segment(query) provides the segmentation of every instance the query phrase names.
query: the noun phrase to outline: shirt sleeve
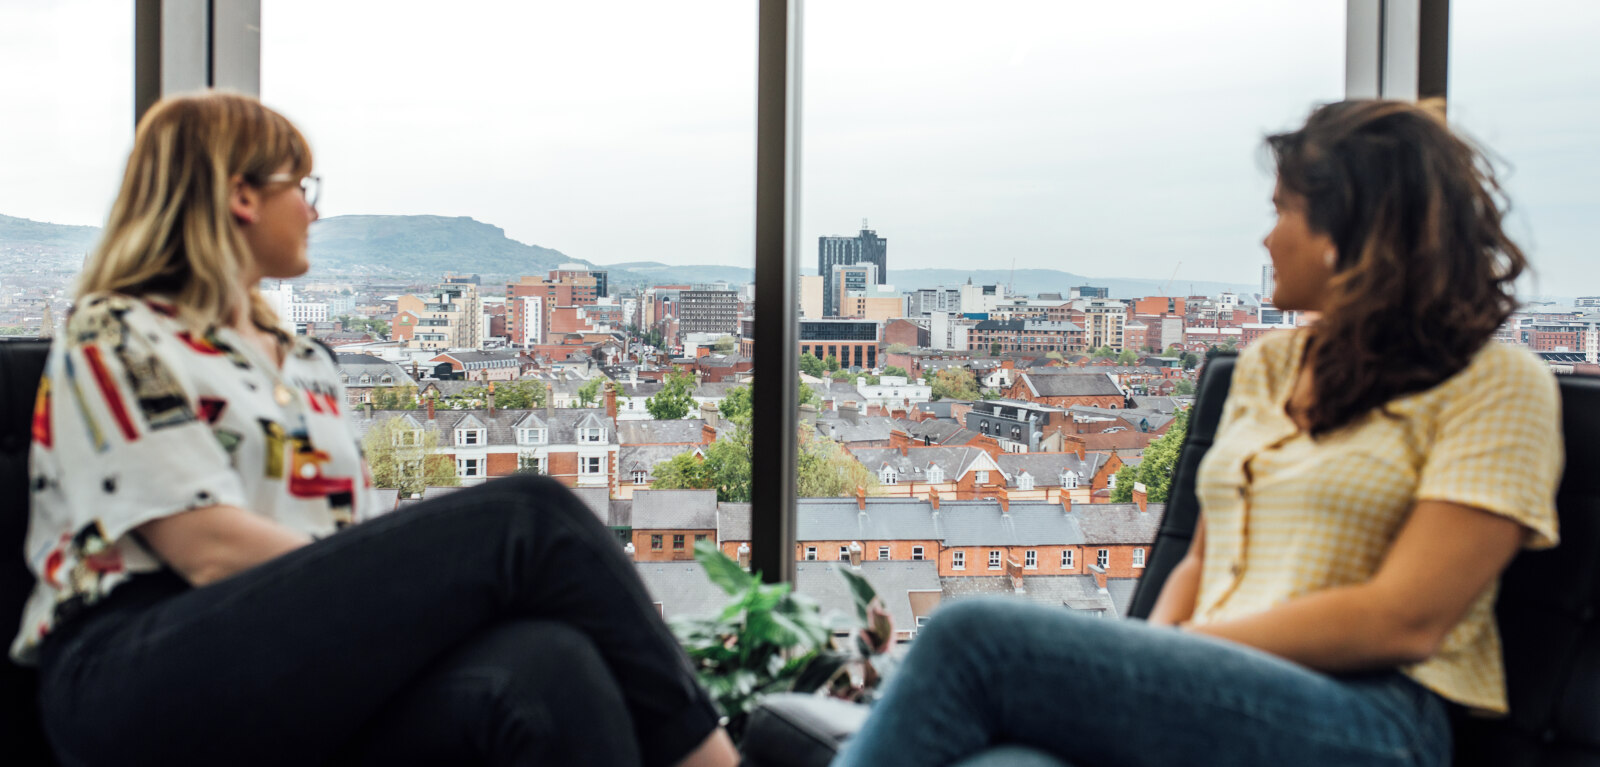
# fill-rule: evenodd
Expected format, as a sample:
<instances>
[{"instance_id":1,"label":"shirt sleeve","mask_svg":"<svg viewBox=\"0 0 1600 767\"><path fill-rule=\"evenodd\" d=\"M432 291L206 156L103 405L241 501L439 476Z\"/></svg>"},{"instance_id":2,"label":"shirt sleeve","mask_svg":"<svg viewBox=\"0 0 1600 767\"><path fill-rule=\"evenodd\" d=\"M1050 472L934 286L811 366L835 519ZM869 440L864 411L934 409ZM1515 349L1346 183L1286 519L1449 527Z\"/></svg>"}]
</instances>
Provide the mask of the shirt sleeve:
<instances>
[{"instance_id":1,"label":"shirt sleeve","mask_svg":"<svg viewBox=\"0 0 1600 767\"><path fill-rule=\"evenodd\" d=\"M57 339L37 401L34 430L35 491L53 493L49 507L77 530L94 524L106 540L115 542L144 522L184 511L217 505L248 507L243 484L223 447L196 411L195 389L185 360L191 353L180 337L160 325L149 308L140 301L114 296L91 299L70 318L65 336Z\"/></svg>"},{"instance_id":2,"label":"shirt sleeve","mask_svg":"<svg viewBox=\"0 0 1600 767\"><path fill-rule=\"evenodd\" d=\"M1527 549L1553 548L1559 540L1554 502L1564 463L1559 388L1552 373L1537 359L1519 349L1495 346L1483 352L1463 374L1467 377L1447 395L1434 425L1434 438L1423 464L1416 495L1417 499L1455 502L1515 520L1530 531L1524 543Z\"/></svg>"}]
</instances>

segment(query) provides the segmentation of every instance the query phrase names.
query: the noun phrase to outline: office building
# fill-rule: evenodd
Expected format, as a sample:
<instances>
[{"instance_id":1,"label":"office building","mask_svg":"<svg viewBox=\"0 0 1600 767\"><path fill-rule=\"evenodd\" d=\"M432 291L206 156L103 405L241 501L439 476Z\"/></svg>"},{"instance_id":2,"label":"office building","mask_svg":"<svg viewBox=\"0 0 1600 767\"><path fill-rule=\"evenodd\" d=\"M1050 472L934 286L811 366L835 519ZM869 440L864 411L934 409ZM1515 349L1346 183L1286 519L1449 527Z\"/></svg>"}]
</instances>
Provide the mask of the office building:
<instances>
[{"instance_id":1,"label":"office building","mask_svg":"<svg viewBox=\"0 0 1600 767\"><path fill-rule=\"evenodd\" d=\"M835 267L859 264L872 264L877 267L876 282L880 285L885 284L887 271L886 264L887 241L867 226L867 222L863 219L863 226L859 234L853 237L841 236L824 236L819 238L818 274L824 278L823 293L823 315L830 317L838 315L838 287L833 283Z\"/></svg>"}]
</instances>

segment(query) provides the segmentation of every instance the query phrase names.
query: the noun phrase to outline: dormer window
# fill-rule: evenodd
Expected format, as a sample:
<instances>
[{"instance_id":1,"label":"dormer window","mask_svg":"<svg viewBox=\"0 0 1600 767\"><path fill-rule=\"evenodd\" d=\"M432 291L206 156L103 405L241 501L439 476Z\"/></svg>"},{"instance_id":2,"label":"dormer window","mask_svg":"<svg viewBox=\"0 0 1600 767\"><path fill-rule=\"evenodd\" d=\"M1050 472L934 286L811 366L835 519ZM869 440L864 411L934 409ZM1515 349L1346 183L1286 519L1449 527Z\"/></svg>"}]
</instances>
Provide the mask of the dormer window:
<instances>
[{"instance_id":1,"label":"dormer window","mask_svg":"<svg viewBox=\"0 0 1600 767\"><path fill-rule=\"evenodd\" d=\"M1061 473L1060 483L1063 488L1070 489L1076 488L1079 485L1077 473L1069 470Z\"/></svg>"},{"instance_id":2,"label":"dormer window","mask_svg":"<svg viewBox=\"0 0 1600 767\"><path fill-rule=\"evenodd\" d=\"M393 379L392 375L388 374L383 374L380 379L380 384L385 385L390 385L393 383Z\"/></svg>"},{"instance_id":3,"label":"dormer window","mask_svg":"<svg viewBox=\"0 0 1600 767\"><path fill-rule=\"evenodd\" d=\"M602 443L606 441L606 430L603 428L584 428L578 430L578 442L592 444L596 443Z\"/></svg>"},{"instance_id":4,"label":"dormer window","mask_svg":"<svg viewBox=\"0 0 1600 767\"><path fill-rule=\"evenodd\" d=\"M926 473L927 481L931 483L938 483L944 481L944 473L940 467L935 465L929 467Z\"/></svg>"},{"instance_id":5,"label":"dormer window","mask_svg":"<svg viewBox=\"0 0 1600 767\"><path fill-rule=\"evenodd\" d=\"M882 484L891 485L897 484L898 476L896 471L891 467L885 467L880 473L880 481Z\"/></svg>"},{"instance_id":6,"label":"dormer window","mask_svg":"<svg viewBox=\"0 0 1600 767\"><path fill-rule=\"evenodd\" d=\"M545 444L547 441L547 430L542 428L518 428L518 443L524 445L534 445Z\"/></svg>"},{"instance_id":7,"label":"dormer window","mask_svg":"<svg viewBox=\"0 0 1600 767\"><path fill-rule=\"evenodd\" d=\"M647 473L642 470L634 470L632 473L632 480L634 485L641 485L646 484Z\"/></svg>"},{"instance_id":8,"label":"dormer window","mask_svg":"<svg viewBox=\"0 0 1600 767\"><path fill-rule=\"evenodd\" d=\"M414 429L400 429L393 433L393 445L403 447L413 447L422 444L422 431Z\"/></svg>"},{"instance_id":9,"label":"dormer window","mask_svg":"<svg viewBox=\"0 0 1600 767\"><path fill-rule=\"evenodd\" d=\"M1017 485L1019 490L1034 490L1034 478L1028 472L1024 472L1017 476Z\"/></svg>"},{"instance_id":10,"label":"dormer window","mask_svg":"<svg viewBox=\"0 0 1600 767\"><path fill-rule=\"evenodd\" d=\"M362 385L370 385L371 381L371 377L370 374L363 373L360 377L359 382Z\"/></svg>"},{"instance_id":11,"label":"dormer window","mask_svg":"<svg viewBox=\"0 0 1600 767\"><path fill-rule=\"evenodd\" d=\"M484 444L484 429L477 429L467 428L467 429L455 429L455 444L458 446L478 446Z\"/></svg>"}]
</instances>

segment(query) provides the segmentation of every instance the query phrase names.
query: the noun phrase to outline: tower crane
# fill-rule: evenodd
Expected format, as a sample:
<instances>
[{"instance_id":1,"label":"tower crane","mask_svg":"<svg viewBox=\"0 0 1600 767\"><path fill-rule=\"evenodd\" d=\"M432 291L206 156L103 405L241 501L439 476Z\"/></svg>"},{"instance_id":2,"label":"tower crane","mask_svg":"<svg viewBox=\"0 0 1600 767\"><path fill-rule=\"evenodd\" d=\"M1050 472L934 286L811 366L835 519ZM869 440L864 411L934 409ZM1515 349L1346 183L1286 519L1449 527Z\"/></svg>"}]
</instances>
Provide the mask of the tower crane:
<instances>
[{"instance_id":1,"label":"tower crane","mask_svg":"<svg viewBox=\"0 0 1600 767\"><path fill-rule=\"evenodd\" d=\"M1168 280L1161 287L1161 295L1169 295L1170 286L1175 278L1178 271L1182 264L1181 259L1175 266L1173 271Z\"/></svg>"}]
</instances>

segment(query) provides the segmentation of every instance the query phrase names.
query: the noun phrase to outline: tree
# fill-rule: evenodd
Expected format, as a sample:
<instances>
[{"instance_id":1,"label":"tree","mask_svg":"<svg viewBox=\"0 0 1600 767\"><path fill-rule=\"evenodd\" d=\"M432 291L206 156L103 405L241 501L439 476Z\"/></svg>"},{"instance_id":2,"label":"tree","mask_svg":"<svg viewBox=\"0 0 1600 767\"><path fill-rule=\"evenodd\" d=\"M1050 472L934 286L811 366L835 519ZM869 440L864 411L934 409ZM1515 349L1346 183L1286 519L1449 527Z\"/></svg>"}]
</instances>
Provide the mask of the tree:
<instances>
[{"instance_id":1,"label":"tree","mask_svg":"<svg viewBox=\"0 0 1600 767\"><path fill-rule=\"evenodd\" d=\"M820 409L822 403L820 397L814 388L800 380L797 401L798 406L811 405Z\"/></svg>"},{"instance_id":2,"label":"tree","mask_svg":"<svg viewBox=\"0 0 1600 767\"><path fill-rule=\"evenodd\" d=\"M370 401L375 410L415 410L418 406L417 388L413 386L401 387L376 387L371 391Z\"/></svg>"},{"instance_id":3,"label":"tree","mask_svg":"<svg viewBox=\"0 0 1600 767\"><path fill-rule=\"evenodd\" d=\"M800 436L800 449L797 459L797 492L800 497L838 497L854 495L858 486L870 491L877 486L877 476L835 441L817 435L811 427L802 425Z\"/></svg>"},{"instance_id":4,"label":"tree","mask_svg":"<svg viewBox=\"0 0 1600 767\"><path fill-rule=\"evenodd\" d=\"M1000 356L1002 349L1002 344L997 341L990 344L990 356Z\"/></svg>"},{"instance_id":5,"label":"tree","mask_svg":"<svg viewBox=\"0 0 1600 767\"><path fill-rule=\"evenodd\" d=\"M898 366L890 365L883 368L882 376L896 376L905 378L909 381L911 378L906 370Z\"/></svg>"},{"instance_id":6,"label":"tree","mask_svg":"<svg viewBox=\"0 0 1600 767\"><path fill-rule=\"evenodd\" d=\"M801 372L809 376L817 378L823 377L826 370L823 361L809 351L801 355L799 363L799 368Z\"/></svg>"},{"instance_id":7,"label":"tree","mask_svg":"<svg viewBox=\"0 0 1600 767\"><path fill-rule=\"evenodd\" d=\"M856 376L850 372L841 370L831 374L831 380L835 382L846 383L851 383Z\"/></svg>"},{"instance_id":8,"label":"tree","mask_svg":"<svg viewBox=\"0 0 1600 767\"><path fill-rule=\"evenodd\" d=\"M1149 445L1144 451L1142 461L1137 465L1126 465L1117 472L1112 498L1113 502L1131 502L1134 483L1141 483L1145 486L1148 502L1164 502L1168 499L1173 472L1185 437L1190 411L1186 409L1178 412L1168 431Z\"/></svg>"},{"instance_id":9,"label":"tree","mask_svg":"<svg viewBox=\"0 0 1600 767\"><path fill-rule=\"evenodd\" d=\"M1134 350L1125 350L1117 355L1116 361L1120 365L1130 365L1136 363L1140 356Z\"/></svg>"},{"instance_id":10,"label":"tree","mask_svg":"<svg viewBox=\"0 0 1600 767\"><path fill-rule=\"evenodd\" d=\"M518 455L518 467L513 473L517 475L540 475L544 473L540 470L537 456L530 453L523 453Z\"/></svg>"},{"instance_id":11,"label":"tree","mask_svg":"<svg viewBox=\"0 0 1600 767\"><path fill-rule=\"evenodd\" d=\"M696 408L696 402L693 397L694 381L693 375L686 373L670 373L664 388L646 401L646 408L655 420L676 420L684 418Z\"/></svg>"},{"instance_id":12,"label":"tree","mask_svg":"<svg viewBox=\"0 0 1600 767\"><path fill-rule=\"evenodd\" d=\"M1048 359L1059 361L1064 361L1064 357L1062 353L1058 351L1048 351L1045 356Z\"/></svg>"},{"instance_id":13,"label":"tree","mask_svg":"<svg viewBox=\"0 0 1600 767\"><path fill-rule=\"evenodd\" d=\"M829 355L824 362L825 369L829 372L834 372L840 370L841 366L838 358L834 355Z\"/></svg>"},{"instance_id":14,"label":"tree","mask_svg":"<svg viewBox=\"0 0 1600 767\"><path fill-rule=\"evenodd\" d=\"M1092 357L1097 358L1110 358L1115 356L1116 352L1108 345L1099 348L1093 351Z\"/></svg>"},{"instance_id":15,"label":"tree","mask_svg":"<svg viewBox=\"0 0 1600 767\"><path fill-rule=\"evenodd\" d=\"M1181 364L1185 370L1192 370L1198 365L1199 357L1191 352L1184 352L1181 356Z\"/></svg>"},{"instance_id":16,"label":"tree","mask_svg":"<svg viewBox=\"0 0 1600 767\"><path fill-rule=\"evenodd\" d=\"M453 461L439 451L438 434L430 429L412 430L402 417L396 416L374 424L361 441L376 487L399 489L400 497L409 497L413 494L420 493L428 486L459 486Z\"/></svg>"},{"instance_id":17,"label":"tree","mask_svg":"<svg viewBox=\"0 0 1600 767\"><path fill-rule=\"evenodd\" d=\"M1194 383L1187 380L1179 380L1174 387L1174 396L1189 396L1194 394L1196 390Z\"/></svg>"},{"instance_id":18,"label":"tree","mask_svg":"<svg viewBox=\"0 0 1600 767\"><path fill-rule=\"evenodd\" d=\"M494 389L496 407L507 409L536 409L544 407L546 390L542 382L531 380L503 382L496 385Z\"/></svg>"},{"instance_id":19,"label":"tree","mask_svg":"<svg viewBox=\"0 0 1600 767\"><path fill-rule=\"evenodd\" d=\"M729 354L735 351L738 347L738 340L731 335L723 335L715 341L712 348L716 353L723 354Z\"/></svg>"},{"instance_id":20,"label":"tree","mask_svg":"<svg viewBox=\"0 0 1600 767\"><path fill-rule=\"evenodd\" d=\"M884 354L902 354L910 351L911 347L903 343L892 343L884 349Z\"/></svg>"},{"instance_id":21,"label":"tree","mask_svg":"<svg viewBox=\"0 0 1600 767\"><path fill-rule=\"evenodd\" d=\"M947 398L965 400L976 400L980 397L975 375L964 368L947 368L934 372L931 377L932 399L937 400Z\"/></svg>"},{"instance_id":22,"label":"tree","mask_svg":"<svg viewBox=\"0 0 1600 767\"><path fill-rule=\"evenodd\" d=\"M578 389L575 394L580 407L593 407L599 400L601 381L601 377L596 377L589 380Z\"/></svg>"},{"instance_id":23,"label":"tree","mask_svg":"<svg viewBox=\"0 0 1600 767\"><path fill-rule=\"evenodd\" d=\"M719 415L725 420L738 425L749 425L753 411L753 399L751 386L737 386L728 390L718 406ZM809 389L802 384L802 390Z\"/></svg>"}]
</instances>

